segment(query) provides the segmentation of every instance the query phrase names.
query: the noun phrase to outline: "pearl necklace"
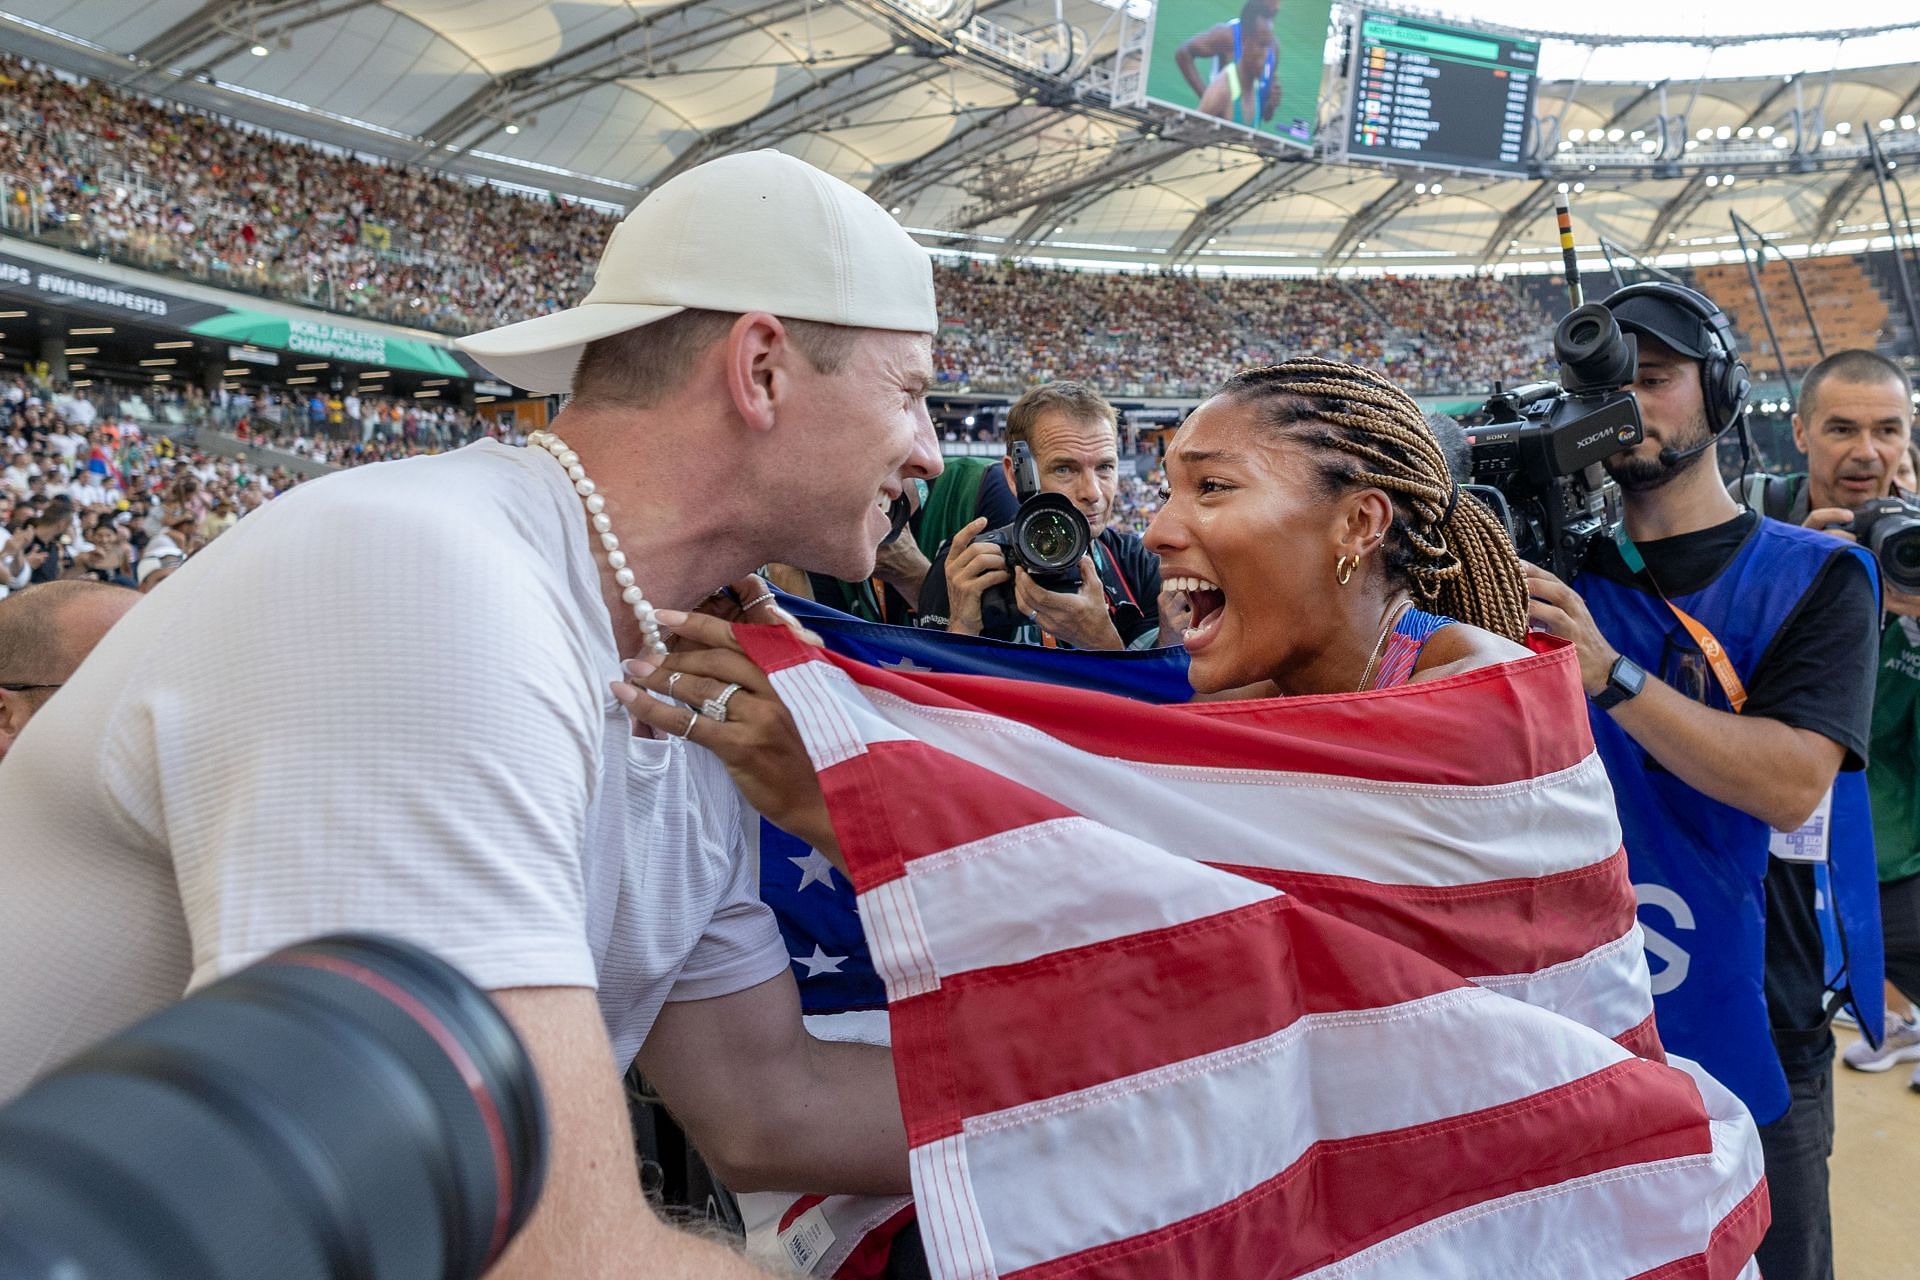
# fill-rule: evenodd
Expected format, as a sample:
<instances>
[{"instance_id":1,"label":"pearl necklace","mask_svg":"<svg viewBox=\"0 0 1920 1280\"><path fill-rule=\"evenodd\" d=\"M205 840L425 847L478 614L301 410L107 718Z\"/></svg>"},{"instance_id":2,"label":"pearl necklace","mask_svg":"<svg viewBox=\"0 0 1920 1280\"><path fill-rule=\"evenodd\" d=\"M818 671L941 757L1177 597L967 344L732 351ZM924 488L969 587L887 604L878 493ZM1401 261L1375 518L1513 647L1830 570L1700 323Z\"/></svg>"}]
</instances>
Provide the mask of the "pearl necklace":
<instances>
[{"instance_id":1,"label":"pearl necklace","mask_svg":"<svg viewBox=\"0 0 1920 1280\"><path fill-rule=\"evenodd\" d=\"M582 499L616 583L621 588L621 600L629 606L644 635L644 650L663 658L668 652L661 638L655 610L635 581L635 576L605 513L605 501L592 480L588 478L576 452L555 434L542 430L528 435L528 446L543 448L562 466L575 491Z\"/></svg>"}]
</instances>

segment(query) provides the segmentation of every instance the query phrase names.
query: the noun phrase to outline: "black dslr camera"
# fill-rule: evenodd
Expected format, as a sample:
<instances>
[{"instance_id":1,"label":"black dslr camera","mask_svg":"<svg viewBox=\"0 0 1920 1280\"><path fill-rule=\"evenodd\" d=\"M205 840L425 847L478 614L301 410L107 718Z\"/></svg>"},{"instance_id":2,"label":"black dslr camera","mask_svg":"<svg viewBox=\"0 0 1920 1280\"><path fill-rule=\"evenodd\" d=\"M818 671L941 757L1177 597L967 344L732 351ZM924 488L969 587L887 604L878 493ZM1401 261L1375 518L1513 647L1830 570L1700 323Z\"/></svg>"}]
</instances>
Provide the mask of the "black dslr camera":
<instances>
[{"instance_id":1,"label":"black dslr camera","mask_svg":"<svg viewBox=\"0 0 1920 1280\"><path fill-rule=\"evenodd\" d=\"M1644 435L1637 403L1629 390L1637 374L1637 343L1601 304L1587 304L1572 311L1556 325L1553 342L1563 382L1538 382L1495 392L1466 426L1473 483L1463 487L1495 511L1507 528L1521 557L1568 580L1577 572L1594 537L1611 535L1620 517L1620 490L1603 469L1602 460L1640 442Z\"/></svg>"},{"instance_id":2,"label":"black dslr camera","mask_svg":"<svg viewBox=\"0 0 1920 1280\"><path fill-rule=\"evenodd\" d=\"M1037 465L1026 442L1015 442L1011 447L1016 496L1021 503L1011 523L982 533L974 540L1003 547L1009 570L1022 567L1042 589L1064 593L1077 592L1083 584L1078 565L1092 544L1089 524L1071 500L1062 494L1040 491ZM982 629L985 634L1018 626L1026 620L1016 603L1012 579L988 589L981 598Z\"/></svg>"},{"instance_id":3,"label":"black dslr camera","mask_svg":"<svg viewBox=\"0 0 1920 1280\"><path fill-rule=\"evenodd\" d=\"M1850 531L1875 557L1888 584L1903 593L1920 595L1920 505L1910 499L1896 496L1872 500L1855 509L1851 525L1834 526Z\"/></svg>"}]
</instances>

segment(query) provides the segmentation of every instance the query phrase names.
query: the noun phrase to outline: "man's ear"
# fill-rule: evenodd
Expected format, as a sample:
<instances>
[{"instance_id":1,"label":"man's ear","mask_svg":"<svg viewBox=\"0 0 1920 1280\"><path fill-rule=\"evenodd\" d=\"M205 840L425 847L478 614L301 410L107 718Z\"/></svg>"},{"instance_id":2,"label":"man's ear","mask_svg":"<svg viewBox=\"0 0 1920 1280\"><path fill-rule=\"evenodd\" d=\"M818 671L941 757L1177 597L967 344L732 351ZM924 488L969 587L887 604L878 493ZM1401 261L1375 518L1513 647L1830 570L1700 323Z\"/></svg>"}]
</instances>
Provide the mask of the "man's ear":
<instances>
[{"instance_id":1,"label":"man's ear","mask_svg":"<svg viewBox=\"0 0 1920 1280\"><path fill-rule=\"evenodd\" d=\"M800 356L779 318L764 312L748 312L739 317L717 349L723 364L722 375L735 411L751 430L764 431L773 428L781 403L792 400L796 390L792 361Z\"/></svg>"},{"instance_id":2,"label":"man's ear","mask_svg":"<svg viewBox=\"0 0 1920 1280\"><path fill-rule=\"evenodd\" d=\"M22 693L0 689L0 735L12 738L20 733L31 713L27 697Z\"/></svg>"},{"instance_id":3,"label":"man's ear","mask_svg":"<svg viewBox=\"0 0 1920 1280\"><path fill-rule=\"evenodd\" d=\"M1803 455L1807 453L1807 431L1803 424L1802 415L1796 412L1791 418L1792 435L1795 445Z\"/></svg>"}]
</instances>

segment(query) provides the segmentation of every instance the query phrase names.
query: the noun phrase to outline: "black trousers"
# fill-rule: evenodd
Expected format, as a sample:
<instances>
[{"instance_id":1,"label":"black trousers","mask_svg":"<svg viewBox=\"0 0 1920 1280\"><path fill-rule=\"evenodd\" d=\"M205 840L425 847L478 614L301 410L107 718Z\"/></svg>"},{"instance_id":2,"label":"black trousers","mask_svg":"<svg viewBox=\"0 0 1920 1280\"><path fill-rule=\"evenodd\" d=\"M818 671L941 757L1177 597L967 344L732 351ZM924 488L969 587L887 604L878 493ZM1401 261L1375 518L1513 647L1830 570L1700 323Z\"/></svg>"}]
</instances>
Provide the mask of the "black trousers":
<instances>
[{"instance_id":1,"label":"black trousers","mask_svg":"<svg viewBox=\"0 0 1920 1280\"><path fill-rule=\"evenodd\" d=\"M1920 1004L1920 873L1897 880L1882 882L1880 886L1881 915L1885 948L1886 977L1911 1003Z\"/></svg>"},{"instance_id":2,"label":"black trousers","mask_svg":"<svg viewBox=\"0 0 1920 1280\"><path fill-rule=\"evenodd\" d=\"M1786 1114L1773 1123L1759 1127L1772 1210L1771 1225L1755 1256L1765 1280L1833 1280L1828 1160L1832 1152L1835 1124L1831 1061L1823 1069L1800 1076L1788 1075L1792 1102Z\"/></svg>"}]
</instances>

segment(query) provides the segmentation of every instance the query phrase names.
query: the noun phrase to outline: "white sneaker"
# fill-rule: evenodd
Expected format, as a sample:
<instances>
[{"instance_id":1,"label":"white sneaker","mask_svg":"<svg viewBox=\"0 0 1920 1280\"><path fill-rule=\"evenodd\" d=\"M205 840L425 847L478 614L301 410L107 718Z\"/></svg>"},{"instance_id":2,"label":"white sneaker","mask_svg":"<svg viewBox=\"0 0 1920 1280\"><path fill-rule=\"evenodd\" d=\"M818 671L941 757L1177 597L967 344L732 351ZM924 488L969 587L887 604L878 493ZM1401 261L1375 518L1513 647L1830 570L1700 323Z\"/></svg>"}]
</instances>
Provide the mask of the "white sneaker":
<instances>
[{"instance_id":1,"label":"white sneaker","mask_svg":"<svg viewBox=\"0 0 1920 1280\"><path fill-rule=\"evenodd\" d=\"M1878 1049L1872 1048L1863 1040L1849 1046L1841 1057L1847 1067L1866 1072L1883 1072L1902 1062L1920 1061L1920 1022L1910 1019L1888 1025L1884 1041ZM1916 1071L1915 1087L1920 1089L1920 1071Z\"/></svg>"}]
</instances>

